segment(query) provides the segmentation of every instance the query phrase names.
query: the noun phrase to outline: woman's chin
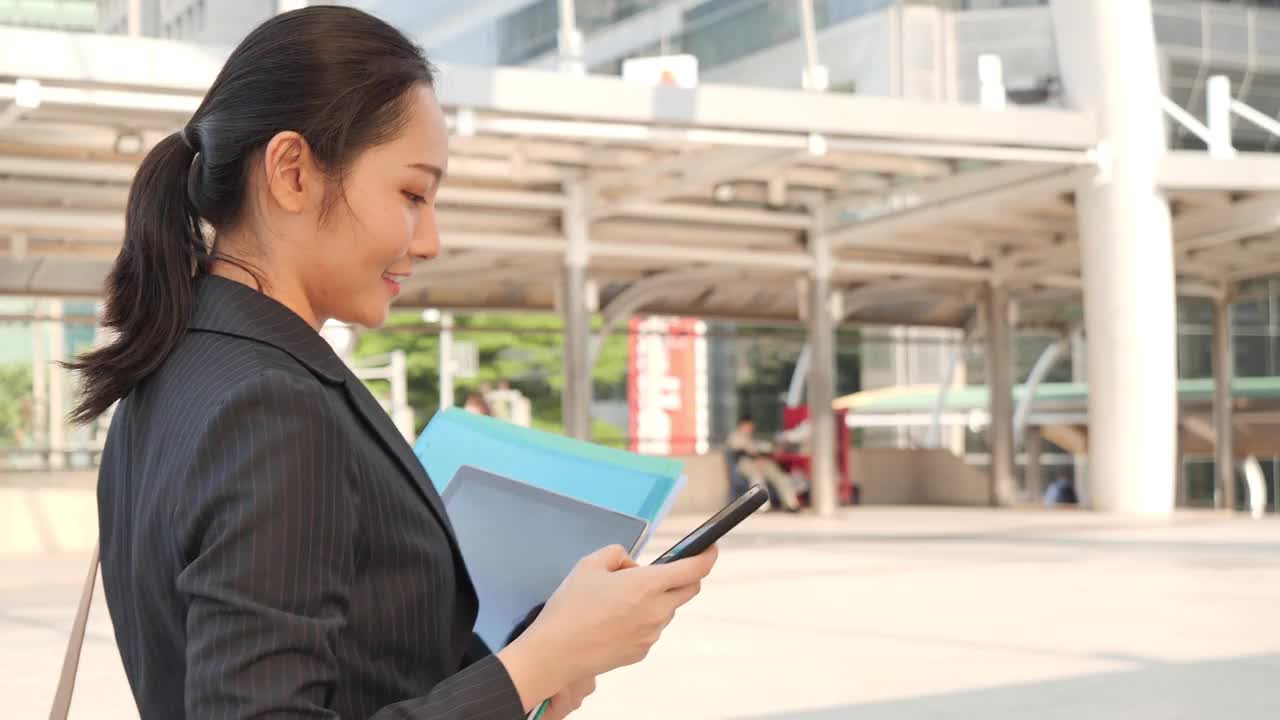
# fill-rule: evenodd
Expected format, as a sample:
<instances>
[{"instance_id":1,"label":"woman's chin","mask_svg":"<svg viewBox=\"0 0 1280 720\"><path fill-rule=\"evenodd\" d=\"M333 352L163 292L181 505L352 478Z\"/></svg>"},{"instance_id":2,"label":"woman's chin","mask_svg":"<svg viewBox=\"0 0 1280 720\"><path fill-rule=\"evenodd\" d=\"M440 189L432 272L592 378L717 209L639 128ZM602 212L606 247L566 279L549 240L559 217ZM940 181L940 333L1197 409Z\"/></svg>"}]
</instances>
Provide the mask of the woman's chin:
<instances>
[{"instance_id":1,"label":"woman's chin","mask_svg":"<svg viewBox=\"0 0 1280 720\"><path fill-rule=\"evenodd\" d=\"M369 329L380 329L386 322L390 313L390 306L382 306L384 307L372 309L361 314L361 318L357 321L359 325Z\"/></svg>"},{"instance_id":2,"label":"woman's chin","mask_svg":"<svg viewBox=\"0 0 1280 720\"><path fill-rule=\"evenodd\" d=\"M341 322L351 325L356 325L369 329L378 329L386 323L390 313L389 303L380 303L376 302L347 308L345 312L334 318Z\"/></svg>"}]
</instances>

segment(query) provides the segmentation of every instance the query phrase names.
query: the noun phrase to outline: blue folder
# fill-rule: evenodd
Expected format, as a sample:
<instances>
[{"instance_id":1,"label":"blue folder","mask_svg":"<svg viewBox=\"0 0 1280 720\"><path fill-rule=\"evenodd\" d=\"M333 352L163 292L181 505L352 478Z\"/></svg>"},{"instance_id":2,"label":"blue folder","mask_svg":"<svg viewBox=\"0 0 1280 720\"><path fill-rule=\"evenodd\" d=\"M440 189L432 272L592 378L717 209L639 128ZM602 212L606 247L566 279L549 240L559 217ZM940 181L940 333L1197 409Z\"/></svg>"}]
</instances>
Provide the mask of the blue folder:
<instances>
[{"instance_id":1,"label":"blue folder","mask_svg":"<svg viewBox=\"0 0 1280 720\"><path fill-rule=\"evenodd\" d=\"M551 433L524 428L499 420L448 407L437 413L415 443L414 450L438 490L442 492L461 466L469 465L590 503L643 518L653 527L660 522L683 484L683 463L669 458L643 456L562 437Z\"/></svg>"}]
</instances>

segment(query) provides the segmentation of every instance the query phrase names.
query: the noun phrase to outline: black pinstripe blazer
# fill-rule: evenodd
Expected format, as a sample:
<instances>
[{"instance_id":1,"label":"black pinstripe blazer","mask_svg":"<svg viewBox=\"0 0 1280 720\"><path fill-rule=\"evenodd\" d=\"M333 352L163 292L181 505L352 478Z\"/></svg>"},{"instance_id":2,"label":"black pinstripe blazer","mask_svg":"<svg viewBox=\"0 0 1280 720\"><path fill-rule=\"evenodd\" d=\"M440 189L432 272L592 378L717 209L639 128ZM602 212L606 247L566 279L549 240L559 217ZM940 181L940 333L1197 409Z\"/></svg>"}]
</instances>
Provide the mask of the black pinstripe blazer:
<instances>
[{"instance_id":1,"label":"black pinstripe blazer","mask_svg":"<svg viewBox=\"0 0 1280 720\"><path fill-rule=\"evenodd\" d=\"M99 509L104 587L124 666L143 720L277 718L513 720L522 716L521 702L506 670L472 635L478 602L439 497L408 445L380 406L316 332L288 308L245 285L217 277L199 278L190 330L164 364L121 401L111 424L99 476Z\"/></svg>"}]
</instances>

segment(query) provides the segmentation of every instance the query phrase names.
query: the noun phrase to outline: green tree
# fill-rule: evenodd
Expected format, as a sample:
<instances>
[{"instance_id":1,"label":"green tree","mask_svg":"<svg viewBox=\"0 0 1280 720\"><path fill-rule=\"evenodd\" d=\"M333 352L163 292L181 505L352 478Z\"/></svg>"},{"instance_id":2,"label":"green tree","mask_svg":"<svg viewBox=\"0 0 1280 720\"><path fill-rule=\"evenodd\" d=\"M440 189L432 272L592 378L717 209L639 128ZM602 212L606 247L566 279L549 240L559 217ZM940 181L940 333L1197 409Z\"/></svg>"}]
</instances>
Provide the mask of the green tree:
<instances>
[{"instance_id":1,"label":"green tree","mask_svg":"<svg viewBox=\"0 0 1280 720\"><path fill-rule=\"evenodd\" d=\"M466 393L485 383L495 385L505 379L531 399L535 427L558 432L562 427L560 400L563 384L563 323L559 317L547 314L507 313L476 313L458 316L455 323L454 341L476 344L479 364L477 377L456 382L456 399L460 404ZM385 354L398 349L406 352L410 405L414 408L419 432L439 408L439 337L434 327L424 327L417 312L400 311L393 314L381 329L363 332L354 353L358 359ZM605 344L593 372L593 383L598 397L625 397L627 361L627 343L625 334L613 334ZM621 442L622 430L596 422L594 438L599 442Z\"/></svg>"},{"instance_id":2,"label":"green tree","mask_svg":"<svg viewBox=\"0 0 1280 720\"><path fill-rule=\"evenodd\" d=\"M11 446L17 444L22 434L29 430L31 406L33 393L33 382L31 368L24 364L0 365L0 445Z\"/></svg>"}]
</instances>

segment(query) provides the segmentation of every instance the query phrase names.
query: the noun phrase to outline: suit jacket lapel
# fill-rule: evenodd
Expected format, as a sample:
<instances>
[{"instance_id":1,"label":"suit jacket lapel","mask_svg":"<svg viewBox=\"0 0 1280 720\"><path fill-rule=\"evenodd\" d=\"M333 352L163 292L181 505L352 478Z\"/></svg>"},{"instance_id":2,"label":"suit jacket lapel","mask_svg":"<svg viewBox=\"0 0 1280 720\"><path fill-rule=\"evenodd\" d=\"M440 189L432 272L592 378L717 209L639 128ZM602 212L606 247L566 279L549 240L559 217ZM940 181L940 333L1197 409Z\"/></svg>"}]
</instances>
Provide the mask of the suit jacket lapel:
<instances>
[{"instance_id":1,"label":"suit jacket lapel","mask_svg":"<svg viewBox=\"0 0 1280 720\"><path fill-rule=\"evenodd\" d=\"M358 409L386 451L392 455L411 479L420 494L427 503L456 546L456 540L444 506L428 475L399 430L385 411L360 380L344 368L347 377L344 388L351 404Z\"/></svg>"},{"instance_id":2,"label":"suit jacket lapel","mask_svg":"<svg viewBox=\"0 0 1280 720\"><path fill-rule=\"evenodd\" d=\"M241 283L216 276L202 276L195 281L195 302L191 323L191 330L234 335L273 346L287 353L326 383L343 386L350 404L357 409L386 451L395 458L408 478L445 530L456 555L460 555L455 537L442 502L423 467L388 415L322 337L296 313L274 299Z\"/></svg>"}]
</instances>

